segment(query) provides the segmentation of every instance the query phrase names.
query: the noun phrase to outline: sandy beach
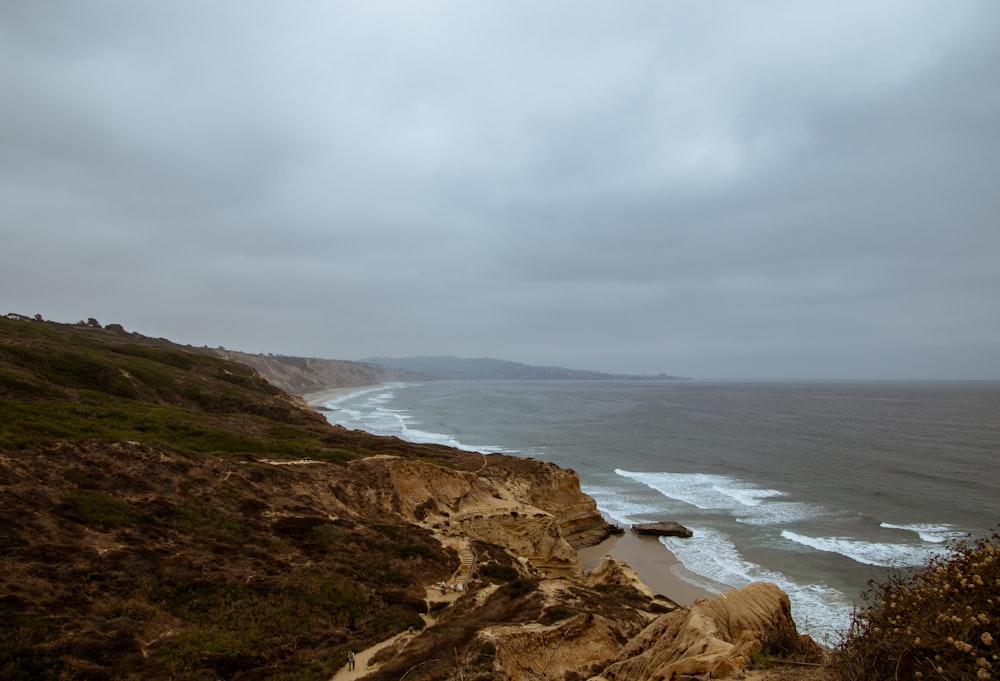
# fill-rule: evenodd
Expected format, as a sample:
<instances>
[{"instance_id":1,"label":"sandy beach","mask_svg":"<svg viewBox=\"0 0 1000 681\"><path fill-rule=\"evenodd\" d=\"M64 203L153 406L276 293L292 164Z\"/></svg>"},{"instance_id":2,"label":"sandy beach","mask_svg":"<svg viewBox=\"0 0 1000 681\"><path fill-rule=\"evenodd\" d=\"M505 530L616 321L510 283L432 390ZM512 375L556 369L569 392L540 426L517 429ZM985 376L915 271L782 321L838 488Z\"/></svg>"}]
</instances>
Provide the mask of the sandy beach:
<instances>
[{"instance_id":1,"label":"sandy beach","mask_svg":"<svg viewBox=\"0 0 1000 681\"><path fill-rule=\"evenodd\" d=\"M675 574L674 567L681 565L674 555L655 537L641 536L628 531L622 535L609 537L598 545L577 550L583 568L589 571L598 565L606 554L627 563L638 575L641 580L654 592L660 594L681 605L691 605L699 598L710 598L715 595L683 580Z\"/></svg>"},{"instance_id":2,"label":"sandy beach","mask_svg":"<svg viewBox=\"0 0 1000 681\"><path fill-rule=\"evenodd\" d=\"M324 403L344 394L356 392L365 388L374 387L373 386L358 386L339 388L330 388L302 395L302 398L311 406L318 407L324 404Z\"/></svg>"}]
</instances>

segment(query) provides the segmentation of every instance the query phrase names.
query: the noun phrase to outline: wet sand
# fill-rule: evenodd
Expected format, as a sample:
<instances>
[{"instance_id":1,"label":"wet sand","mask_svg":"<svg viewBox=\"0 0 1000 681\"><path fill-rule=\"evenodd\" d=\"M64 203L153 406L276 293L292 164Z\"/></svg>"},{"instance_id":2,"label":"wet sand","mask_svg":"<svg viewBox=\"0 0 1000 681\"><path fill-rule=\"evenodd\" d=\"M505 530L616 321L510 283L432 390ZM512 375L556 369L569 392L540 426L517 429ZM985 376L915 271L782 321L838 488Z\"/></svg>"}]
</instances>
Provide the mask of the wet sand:
<instances>
[{"instance_id":1,"label":"wet sand","mask_svg":"<svg viewBox=\"0 0 1000 681\"><path fill-rule=\"evenodd\" d=\"M301 396L310 406L317 407L331 400L336 397L346 394L360 391L374 386L352 386L354 387L335 388L331 388L305 394Z\"/></svg>"},{"instance_id":2,"label":"wet sand","mask_svg":"<svg viewBox=\"0 0 1000 681\"><path fill-rule=\"evenodd\" d=\"M598 545L577 550L583 568L588 571L597 566L605 555L609 555L628 564L654 593L660 594L681 605L690 605L700 598L712 598L715 594L685 581L678 576L674 570L681 566L676 557L655 537L641 536L627 530L623 535L609 537Z\"/></svg>"}]
</instances>

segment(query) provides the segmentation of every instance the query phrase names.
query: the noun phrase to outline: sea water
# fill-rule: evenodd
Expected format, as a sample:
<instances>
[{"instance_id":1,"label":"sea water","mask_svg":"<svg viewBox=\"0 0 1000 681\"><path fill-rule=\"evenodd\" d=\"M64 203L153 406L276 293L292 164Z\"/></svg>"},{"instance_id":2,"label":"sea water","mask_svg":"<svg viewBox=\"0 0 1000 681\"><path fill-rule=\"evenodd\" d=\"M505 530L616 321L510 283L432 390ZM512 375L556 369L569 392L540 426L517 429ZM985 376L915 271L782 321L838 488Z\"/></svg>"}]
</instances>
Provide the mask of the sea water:
<instances>
[{"instance_id":1,"label":"sea water","mask_svg":"<svg viewBox=\"0 0 1000 681\"><path fill-rule=\"evenodd\" d=\"M623 525L673 519L692 529L693 538L661 540L680 560L679 577L714 592L760 580L774 582L789 594L798 628L831 645L840 639L870 579L881 579L887 570L920 565L958 539L988 535L1000 521L1000 383L878 382L543 381L444 381L382 385L344 394L327 403L329 421L373 433L473 450L535 457L575 470L608 521Z\"/></svg>"}]
</instances>

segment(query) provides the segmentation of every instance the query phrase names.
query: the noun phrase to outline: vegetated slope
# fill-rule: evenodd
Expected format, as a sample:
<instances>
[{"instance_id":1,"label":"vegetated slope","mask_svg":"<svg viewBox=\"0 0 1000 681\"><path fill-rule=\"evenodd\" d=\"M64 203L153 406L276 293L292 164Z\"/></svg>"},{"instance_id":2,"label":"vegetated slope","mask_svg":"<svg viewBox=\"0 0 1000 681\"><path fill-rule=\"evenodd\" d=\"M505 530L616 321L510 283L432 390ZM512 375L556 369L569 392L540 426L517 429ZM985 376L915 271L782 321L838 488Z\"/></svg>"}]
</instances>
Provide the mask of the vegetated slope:
<instances>
[{"instance_id":1,"label":"vegetated slope","mask_svg":"<svg viewBox=\"0 0 1000 681\"><path fill-rule=\"evenodd\" d=\"M198 350L94 324L67 325L0 317L0 679L328 679L350 650L362 649L410 627L423 631L426 585L451 578L459 568L458 544L475 547L479 568L469 595L435 614L439 622L386 660L386 670L422 666L413 679L450 678L475 668L482 680L510 678L478 636L486 628L544 624L558 627L601 612L604 648L580 638L590 657L570 660L578 668L598 668L663 604L629 586L604 589L566 585L566 600L541 593L542 572L500 544L513 541L550 569L573 571L574 558L559 527L581 539L601 517L580 492L574 474L541 462L465 452L435 445L420 445L339 428L262 379L253 369ZM529 659L549 657L554 645L569 651L566 635L540 637ZM501 529L520 516L510 506L532 512L510 536ZM554 488L541 502L523 495L542 483ZM446 654L460 665L443 668L430 664Z\"/></svg>"},{"instance_id":2,"label":"vegetated slope","mask_svg":"<svg viewBox=\"0 0 1000 681\"><path fill-rule=\"evenodd\" d=\"M459 561L424 531L390 513L339 500L367 483L348 476L345 462L376 454L413 457L460 469L471 465L470 455L441 447L419 446L334 427L246 367L166 342L114 330L0 318L0 605L0 678L228 678L248 669L266 669L277 678L324 678L352 646L364 646L419 620L425 581L449 576ZM276 465L304 459L322 462L314 465Z\"/></svg>"}]
</instances>

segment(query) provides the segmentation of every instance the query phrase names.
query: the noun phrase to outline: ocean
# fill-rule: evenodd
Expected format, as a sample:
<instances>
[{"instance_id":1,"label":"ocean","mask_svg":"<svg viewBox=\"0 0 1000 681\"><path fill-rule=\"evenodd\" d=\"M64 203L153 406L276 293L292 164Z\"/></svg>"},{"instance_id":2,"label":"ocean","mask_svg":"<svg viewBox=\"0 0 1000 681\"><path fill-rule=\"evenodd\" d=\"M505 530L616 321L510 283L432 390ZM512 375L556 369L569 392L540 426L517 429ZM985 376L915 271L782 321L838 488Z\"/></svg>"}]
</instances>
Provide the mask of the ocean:
<instances>
[{"instance_id":1,"label":"ocean","mask_svg":"<svg viewBox=\"0 0 1000 681\"><path fill-rule=\"evenodd\" d=\"M956 539L988 535L1000 521L1000 382L720 382L698 381L441 381L381 385L344 393L326 403L331 423L417 442L440 443L464 449L536 457L574 470L607 519L626 528L633 523L675 519L695 532L691 539L666 538L660 541L680 560L677 577L713 592L762 580L776 583L789 594L799 629L830 645L841 639L870 579L881 579L888 569L921 565Z\"/></svg>"}]
</instances>

